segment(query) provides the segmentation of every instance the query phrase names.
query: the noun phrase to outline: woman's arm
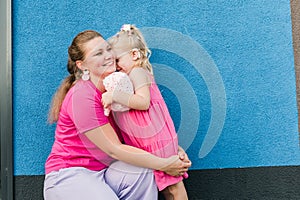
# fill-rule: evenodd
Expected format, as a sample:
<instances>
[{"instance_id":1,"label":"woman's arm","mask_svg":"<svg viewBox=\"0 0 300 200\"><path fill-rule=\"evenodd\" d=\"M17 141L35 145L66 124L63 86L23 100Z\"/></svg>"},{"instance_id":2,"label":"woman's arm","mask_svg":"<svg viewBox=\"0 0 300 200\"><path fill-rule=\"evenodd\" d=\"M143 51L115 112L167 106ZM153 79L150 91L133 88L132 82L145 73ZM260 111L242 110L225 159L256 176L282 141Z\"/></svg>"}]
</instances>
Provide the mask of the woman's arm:
<instances>
[{"instance_id":1,"label":"woman's arm","mask_svg":"<svg viewBox=\"0 0 300 200\"><path fill-rule=\"evenodd\" d=\"M191 164L184 162L180 160L178 155L167 158L163 158L157 157L147 152L137 148L127 145L121 143L114 130L109 123L89 131L85 133L88 138L97 146L103 151L113 158L119 160L126 162L130 164L142 167L163 171L173 176L179 176L183 171L187 171Z\"/></svg>"}]
</instances>

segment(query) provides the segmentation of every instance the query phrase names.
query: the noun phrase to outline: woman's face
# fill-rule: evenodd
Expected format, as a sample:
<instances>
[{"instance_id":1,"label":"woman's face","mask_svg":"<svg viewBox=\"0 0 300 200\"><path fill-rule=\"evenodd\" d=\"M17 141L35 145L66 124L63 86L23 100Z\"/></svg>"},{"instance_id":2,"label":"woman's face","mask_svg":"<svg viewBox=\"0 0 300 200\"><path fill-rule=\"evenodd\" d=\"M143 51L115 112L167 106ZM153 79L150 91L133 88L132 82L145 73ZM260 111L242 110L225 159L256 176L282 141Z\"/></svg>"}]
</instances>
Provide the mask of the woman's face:
<instances>
[{"instance_id":1,"label":"woman's face","mask_svg":"<svg viewBox=\"0 0 300 200\"><path fill-rule=\"evenodd\" d=\"M85 58L82 62L82 66L81 68L82 70L87 69L89 70L91 79L96 85L99 79L99 78L103 79L110 74L116 70L115 62L115 58L110 46L102 37L98 37L93 39L86 43L84 47L85 49L86 55L85 53Z\"/></svg>"}]
</instances>

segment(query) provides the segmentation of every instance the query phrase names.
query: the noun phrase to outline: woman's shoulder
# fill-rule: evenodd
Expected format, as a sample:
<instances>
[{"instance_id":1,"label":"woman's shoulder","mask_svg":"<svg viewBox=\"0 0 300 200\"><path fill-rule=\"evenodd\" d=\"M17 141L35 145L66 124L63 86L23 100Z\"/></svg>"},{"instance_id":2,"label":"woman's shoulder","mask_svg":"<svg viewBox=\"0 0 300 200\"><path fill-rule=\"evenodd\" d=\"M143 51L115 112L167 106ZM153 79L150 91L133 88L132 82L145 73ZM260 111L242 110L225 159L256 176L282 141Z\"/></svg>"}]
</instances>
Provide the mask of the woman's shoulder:
<instances>
[{"instance_id":1,"label":"woman's shoulder","mask_svg":"<svg viewBox=\"0 0 300 200\"><path fill-rule=\"evenodd\" d=\"M88 81L78 80L78 83L77 81L68 92L66 96L70 98L70 97L74 98L74 96L86 96L84 97L93 96L101 96L101 93L91 81Z\"/></svg>"},{"instance_id":2,"label":"woman's shoulder","mask_svg":"<svg viewBox=\"0 0 300 200\"><path fill-rule=\"evenodd\" d=\"M74 89L77 90L82 91L80 90L91 91L98 91L100 92L96 87L91 81L78 80L74 86Z\"/></svg>"}]
</instances>

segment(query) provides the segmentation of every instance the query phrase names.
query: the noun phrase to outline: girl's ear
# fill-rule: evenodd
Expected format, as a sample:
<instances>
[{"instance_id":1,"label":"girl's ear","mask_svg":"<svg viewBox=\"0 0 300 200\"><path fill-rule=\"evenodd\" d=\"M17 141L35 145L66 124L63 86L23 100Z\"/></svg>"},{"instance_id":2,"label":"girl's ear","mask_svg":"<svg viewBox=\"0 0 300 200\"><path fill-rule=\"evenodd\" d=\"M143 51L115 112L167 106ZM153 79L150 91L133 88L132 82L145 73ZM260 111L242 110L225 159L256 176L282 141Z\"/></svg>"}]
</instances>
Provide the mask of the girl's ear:
<instances>
[{"instance_id":1,"label":"girl's ear","mask_svg":"<svg viewBox=\"0 0 300 200\"><path fill-rule=\"evenodd\" d=\"M83 71L82 66L82 61L78 60L75 62L77 67Z\"/></svg>"},{"instance_id":2,"label":"girl's ear","mask_svg":"<svg viewBox=\"0 0 300 200\"><path fill-rule=\"evenodd\" d=\"M141 56L139 51L138 50L134 50L133 52L132 50L133 59L134 61L138 60Z\"/></svg>"}]
</instances>

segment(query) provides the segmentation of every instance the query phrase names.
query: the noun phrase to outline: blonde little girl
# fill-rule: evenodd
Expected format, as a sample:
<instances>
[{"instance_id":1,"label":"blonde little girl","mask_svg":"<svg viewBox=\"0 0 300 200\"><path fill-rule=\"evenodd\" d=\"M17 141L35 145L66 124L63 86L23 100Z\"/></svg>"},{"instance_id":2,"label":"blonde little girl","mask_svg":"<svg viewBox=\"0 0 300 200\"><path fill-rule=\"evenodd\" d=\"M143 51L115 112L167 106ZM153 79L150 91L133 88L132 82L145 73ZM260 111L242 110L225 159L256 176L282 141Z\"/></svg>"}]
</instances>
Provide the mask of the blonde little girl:
<instances>
[{"instance_id":1,"label":"blonde little girl","mask_svg":"<svg viewBox=\"0 0 300 200\"><path fill-rule=\"evenodd\" d=\"M104 80L104 84L107 88L107 92L102 95L102 102L105 108L114 110L112 113L116 123L119 127L125 143L142 149L160 157L168 157L171 155L177 155L179 146L177 136L173 122L167 107L153 76L152 67L149 61L150 51L140 31L133 25L126 24L122 26L121 30L109 40L116 55L117 63L117 72ZM161 171L154 171L155 180L159 190L162 192L167 200L175 199L176 200L183 200L188 199L186 190L182 180L188 176L183 172L177 177L169 175ZM121 104L122 110L115 109L117 104ZM124 73L129 76L131 83L124 77ZM130 88L126 92L122 88ZM130 83L133 86L131 91ZM117 77L121 77L119 82Z\"/></svg>"}]
</instances>

